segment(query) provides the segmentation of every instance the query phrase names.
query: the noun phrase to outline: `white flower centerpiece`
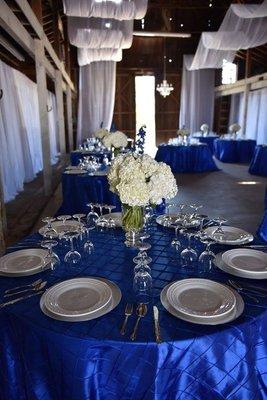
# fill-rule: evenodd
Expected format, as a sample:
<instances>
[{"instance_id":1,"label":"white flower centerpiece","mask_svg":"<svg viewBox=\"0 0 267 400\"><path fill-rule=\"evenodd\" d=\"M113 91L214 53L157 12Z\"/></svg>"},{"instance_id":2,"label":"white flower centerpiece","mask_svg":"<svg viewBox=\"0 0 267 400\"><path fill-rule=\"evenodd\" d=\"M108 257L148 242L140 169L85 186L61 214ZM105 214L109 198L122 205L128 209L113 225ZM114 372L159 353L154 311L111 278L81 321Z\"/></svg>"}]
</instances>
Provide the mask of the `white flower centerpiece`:
<instances>
[{"instance_id":1,"label":"white flower centerpiece","mask_svg":"<svg viewBox=\"0 0 267 400\"><path fill-rule=\"evenodd\" d=\"M202 124L200 128L200 132L201 131L203 135L208 135L209 129L209 125L207 124Z\"/></svg>"},{"instance_id":2,"label":"white flower centerpiece","mask_svg":"<svg viewBox=\"0 0 267 400\"><path fill-rule=\"evenodd\" d=\"M105 147L110 148L114 148L114 152L115 156L118 154L121 149L127 147L128 142L128 138L127 137L124 133L119 131L115 131L114 133L110 133L104 137L102 141Z\"/></svg>"},{"instance_id":3,"label":"white flower centerpiece","mask_svg":"<svg viewBox=\"0 0 267 400\"><path fill-rule=\"evenodd\" d=\"M188 139L190 132L185 128L180 128L182 129L178 129L176 133L177 133L178 139L178 141L182 144L187 145L188 143Z\"/></svg>"},{"instance_id":4,"label":"white flower centerpiece","mask_svg":"<svg viewBox=\"0 0 267 400\"><path fill-rule=\"evenodd\" d=\"M162 162L158 162L147 155L140 155L132 154L120 154L112 162L108 175L110 190L118 195L121 201L123 209L122 220L122 225L126 232L126 238L131 241L131 234L143 228L143 207L150 205L154 206L161 203L163 198L170 199L176 195L177 191L177 184L169 166Z\"/></svg>"},{"instance_id":5,"label":"white flower centerpiece","mask_svg":"<svg viewBox=\"0 0 267 400\"><path fill-rule=\"evenodd\" d=\"M109 131L107 129L101 128L97 130L94 135L97 139L103 140L104 137L108 135L109 135Z\"/></svg>"},{"instance_id":6,"label":"white flower centerpiece","mask_svg":"<svg viewBox=\"0 0 267 400\"><path fill-rule=\"evenodd\" d=\"M234 138L236 138L238 130L239 132L241 128L241 126L237 123L235 123L229 126L229 128L230 134L231 132L234 136Z\"/></svg>"}]
</instances>

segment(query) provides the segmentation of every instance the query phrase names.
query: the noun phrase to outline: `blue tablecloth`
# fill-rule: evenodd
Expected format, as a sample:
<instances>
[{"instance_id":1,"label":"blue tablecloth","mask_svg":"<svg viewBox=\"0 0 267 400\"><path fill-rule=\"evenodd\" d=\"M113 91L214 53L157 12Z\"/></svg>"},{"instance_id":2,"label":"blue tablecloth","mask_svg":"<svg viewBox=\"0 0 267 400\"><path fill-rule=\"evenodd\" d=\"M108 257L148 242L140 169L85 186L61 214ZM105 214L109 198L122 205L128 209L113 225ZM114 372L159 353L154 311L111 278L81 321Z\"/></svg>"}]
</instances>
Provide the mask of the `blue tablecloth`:
<instances>
[{"instance_id":1,"label":"blue tablecloth","mask_svg":"<svg viewBox=\"0 0 267 400\"><path fill-rule=\"evenodd\" d=\"M34 297L0 311L0 400L175 400L262 400L267 399L267 297L257 304L245 297L245 311L237 320L222 326L205 326L188 323L171 316L162 306L159 299L160 292L165 285L174 280L199 276L226 283L228 275L216 269L206 276L198 264L183 272L176 259L171 255L170 244L174 234L160 228L153 228L150 240L152 247L149 252L153 260L152 269L154 297L148 310L148 314L141 322L136 343L128 338L137 317L130 317L126 336L120 336L119 331L127 302L135 302L132 291L133 267L132 257L137 253L125 247L123 232L117 229L114 239L106 233L92 232L92 239L95 245L95 253L77 267L75 273L71 273L63 262L52 278L49 271L35 276L15 279L0 277L0 291L1 301L5 289L31 282L40 277L48 281L48 286L73 276L101 276L113 281L121 288L123 297L119 306L107 315L92 321L72 323L53 320L43 314L39 307L39 297ZM155 343L151 304L159 305L161 331L163 342L160 346ZM62 260L66 250L59 246L55 249ZM38 234L32 237L40 241ZM265 283L252 281L256 285Z\"/></svg>"},{"instance_id":2,"label":"blue tablecloth","mask_svg":"<svg viewBox=\"0 0 267 400\"><path fill-rule=\"evenodd\" d=\"M267 242L267 189L266 187L264 202L264 206L265 210L264 213L263 218L259 227L257 233L260 238L266 242Z\"/></svg>"},{"instance_id":3,"label":"blue tablecloth","mask_svg":"<svg viewBox=\"0 0 267 400\"><path fill-rule=\"evenodd\" d=\"M256 140L237 140L219 139L214 140L214 153L217 159L223 162L230 163L242 163L246 164L250 163L253 155L256 144Z\"/></svg>"},{"instance_id":4,"label":"blue tablecloth","mask_svg":"<svg viewBox=\"0 0 267 400\"><path fill-rule=\"evenodd\" d=\"M158 161L162 161L169 165L174 173L194 172L199 173L197 172L217 171L218 169L212 157L212 153L207 145L176 146L170 145L159 145L157 153L155 159Z\"/></svg>"},{"instance_id":5,"label":"blue tablecloth","mask_svg":"<svg viewBox=\"0 0 267 400\"><path fill-rule=\"evenodd\" d=\"M121 211L121 204L118 196L113 193L109 190L109 186L107 176L74 175L73 175L62 173L62 186L63 202L57 214L64 214L85 213L89 212L89 208L85 205L90 202L114 205L117 207L114 211Z\"/></svg>"},{"instance_id":6,"label":"blue tablecloth","mask_svg":"<svg viewBox=\"0 0 267 400\"><path fill-rule=\"evenodd\" d=\"M249 168L249 173L254 175L267 176L267 146L258 145L255 148L254 154Z\"/></svg>"},{"instance_id":7,"label":"blue tablecloth","mask_svg":"<svg viewBox=\"0 0 267 400\"><path fill-rule=\"evenodd\" d=\"M84 157L92 155L98 158L99 158L100 162L103 162L104 155L107 154L109 159L110 159L111 155L111 152L108 151L103 153L94 152L86 151L79 151L75 150L77 151L72 151L70 154L71 165L75 166L79 164L80 159L83 159Z\"/></svg>"},{"instance_id":8,"label":"blue tablecloth","mask_svg":"<svg viewBox=\"0 0 267 400\"><path fill-rule=\"evenodd\" d=\"M192 137L197 139L202 143L204 143L208 145L210 149L212 154L214 153L214 142L219 136L218 135L214 136L194 136Z\"/></svg>"}]
</instances>

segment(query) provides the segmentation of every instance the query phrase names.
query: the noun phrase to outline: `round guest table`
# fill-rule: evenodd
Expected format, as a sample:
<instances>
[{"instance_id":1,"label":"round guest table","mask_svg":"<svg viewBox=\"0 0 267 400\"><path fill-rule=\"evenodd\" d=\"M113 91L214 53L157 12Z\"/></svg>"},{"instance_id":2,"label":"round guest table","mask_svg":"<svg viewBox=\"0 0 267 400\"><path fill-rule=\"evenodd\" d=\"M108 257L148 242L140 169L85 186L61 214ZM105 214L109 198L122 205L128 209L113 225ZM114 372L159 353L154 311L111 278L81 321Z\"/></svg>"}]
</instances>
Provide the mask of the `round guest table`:
<instances>
[{"instance_id":1,"label":"round guest table","mask_svg":"<svg viewBox=\"0 0 267 400\"><path fill-rule=\"evenodd\" d=\"M193 138L198 139L200 143L204 143L208 145L210 149L212 154L214 153L214 141L219 137L218 135L214 135L204 136L193 135Z\"/></svg>"},{"instance_id":2,"label":"round guest table","mask_svg":"<svg viewBox=\"0 0 267 400\"><path fill-rule=\"evenodd\" d=\"M260 145L256 146L252 160L250 164L249 171L250 174L262 176L267 176L267 146L265 145Z\"/></svg>"},{"instance_id":3,"label":"round guest table","mask_svg":"<svg viewBox=\"0 0 267 400\"><path fill-rule=\"evenodd\" d=\"M159 145L155 160L164 162L169 165L174 173L179 173L194 172L196 173L201 172L218 171L218 169L214 161L213 162L212 154L209 147L205 144L198 145L190 145L186 146L182 145Z\"/></svg>"},{"instance_id":4,"label":"round guest table","mask_svg":"<svg viewBox=\"0 0 267 400\"><path fill-rule=\"evenodd\" d=\"M70 154L71 165L76 166L79 164L80 160L87 156L93 156L97 157L100 161L101 162L103 162L104 155L107 155L110 160L111 156L111 152L110 151L102 152L98 152L86 151L74 150L76 151L72 151Z\"/></svg>"},{"instance_id":5,"label":"round guest table","mask_svg":"<svg viewBox=\"0 0 267 400\"><path fill-rule=\"evenodd\" d=\"M71 270L64 264L63 259L67 249L60 245L54 248L62 262L52 276L50 270L31 277L17 278L0 277L0 295L2 300L5 289L32 282L40 277L47 281L47 287L73 277L97 276L106 278L117 284L122 292L122 299L117 308L100 318L84 322L64 322L52 319L43 314L39 306L39 297L33 297L0 310L0 363L1 367L0 382L0 398L4 400L130 400L201 400L205 399L266 400L267 355L266 338L267 314L267 298L261 298L258 305L244 295L245 307L243 315L233 322L216 326L197 325L183 321L169 314L162 306L159 298L161 289L171 281L191 277L207 278L225 283L230 276L215 268L207 275L197 263L190 269L181 269L176 258L171 255L170 246L174 233L154 226L151 231L149 254L152 258L153 298L148 306L148 313L140 322L136 341L131 341L129 337L136 321L136 312L129 319L125 336L121 336L119 331L123 320L126 302L135 304L136 300L132 291L134 265L132 259L136 252L126 248L124 244L124 234L120 228L114 234L91 231L91 238L95 247L94 253ZM155 341L152 308L153 303L159 308L161 334L163 342L158 346ZM37 233L31 239L37 242L42 238ZM265 282L253 281L253 285L264 286ZM196 244L199 253L204 247ZM221 252L225 248L221 246L216 250Z\"/></svg>"},{"instance_id":6,"label":"round guest table","mask_svg":"<svg viewBox=\"0 0 267 400\"><path fill-rule=\"evenodd\" d=\"M214 153L216 158L221 161L227 163L242 163L247 164L251 162L256 144L256 140L242 140L216 139L214 142Z\"/></svg>"}]
</instances>

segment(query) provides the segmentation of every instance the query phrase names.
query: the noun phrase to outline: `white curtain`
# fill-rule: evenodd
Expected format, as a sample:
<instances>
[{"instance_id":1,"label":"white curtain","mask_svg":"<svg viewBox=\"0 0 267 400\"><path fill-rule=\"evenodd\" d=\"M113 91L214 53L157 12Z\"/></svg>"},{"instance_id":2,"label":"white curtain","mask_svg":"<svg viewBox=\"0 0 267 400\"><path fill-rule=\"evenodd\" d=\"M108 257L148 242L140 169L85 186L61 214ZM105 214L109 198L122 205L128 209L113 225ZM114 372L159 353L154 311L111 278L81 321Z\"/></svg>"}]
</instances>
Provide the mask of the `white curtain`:
<instances>
[{"instance_id":1,"label":"white curtain","mask_svg":"<svg viewBox=\"0 0 267 400\"><path fill-rule=\"evenodd\" d=\"M215 83L214 78L214 70L204 70L190 71L186 68L192 61L193 56L186 55L184 56L183 65L182 80L181 95L180 116L179 123L180 127L185 126L191 133L199 131L200 126L204 123L207 123L211 129L213 125L214 95L214 87Z\"/></svg>"},{"instance_id":2,"label":"white curtain","mask_svg":"<svg viewBox=\"0 0 267 400\"><path fill-rule=\"evenodd\" d=\"M248 105L247 117L246 128L246 137L248 138L257 140L257 144L267 144L267 111L266 113L267 107L267 88L253 91L249 92Z\"/></svg>"},{"instance_id":3,"label":"white curtain","mask_svg":"<svg viewBox=\"0 0 267 400\"><path fill-rule=\"evenodd\" d=\"M23 183L31 181L42 168L41 134L40 129L37 89L36 84L19 72L0 61L0 88L3 92L3 96L0 100L0 162L1 176L3 184L4 198L5 202L12 200L19 191L23 190ZM56 162L57 148L57 120L55 99L55 95L49 94L54 105L54 111L50 117L51 163Z\"/></svg>"},{"instance_id":4,"label":"white curtain","mask_svg":"<svg viewBox=\"0 0 267 400\"><path fill-rule=\"evenodd\" d=\"M102 1L92 0L63 0L64 9L64 13L69 16L86 17L90 17L111 18L119 20L125 20L140 19L144 18L147 10L147 6L148 0L120 0L122 1L114 0L106 0Z\"/></svg>"},{"instance_id":5,"label":"white curtain","mask_svg":"<svg viewBox=\"0 0 267 400\"><path fill-rule=\"evenodd\" d=\"M111 126L113 115L115 96L116 70L116 63L112 61L104 61L100 62L95 62L80 68L79 85L79 96L78 119L78 127L77 140L79 144L88 137L92 136L95 131L103 124L103 128L107 128L109 130Z\"/></svg>"},{"instance_id":6,"label":"white curtain","mask_svg":"<svg viewBox=\"0 0 267 400\"><path fill-rule=\"evenodd\" d=\"M78 48L78 62L79 66L83 66L92 63L90 62L102 61L106 61L106 60L118 62L122 60L122 50L120 49L92 49Z\"/></svg>"},{"instance_id":7,"label":"white curtain","mask_svg":"<svg viewBox=\"0 0 267 400\"><path fill-rule=\"evenodd\" d=\"M191 70L207 68L222 68L223 64L223 59L233 63L236 51L242 49L246 49L262 45L267 42L267 0L260 4L234 4L230 6L220 27L218 32L203 32L200 39L196 53L189 68Z\"/></svg>"},{"instance_id":8,"label":"white curtain","mask_svg":"<svg viewBox=\"0 0 267 400\"><path fill-rule=\"evenodd\" d=\"M237 123L241 126L241 132L240 132L242 135L243 115L244 97L244 93L237 93L232 95L231 96L231 101L229 119L228 127L232 124Z\"/></svg>"}]
</instances>

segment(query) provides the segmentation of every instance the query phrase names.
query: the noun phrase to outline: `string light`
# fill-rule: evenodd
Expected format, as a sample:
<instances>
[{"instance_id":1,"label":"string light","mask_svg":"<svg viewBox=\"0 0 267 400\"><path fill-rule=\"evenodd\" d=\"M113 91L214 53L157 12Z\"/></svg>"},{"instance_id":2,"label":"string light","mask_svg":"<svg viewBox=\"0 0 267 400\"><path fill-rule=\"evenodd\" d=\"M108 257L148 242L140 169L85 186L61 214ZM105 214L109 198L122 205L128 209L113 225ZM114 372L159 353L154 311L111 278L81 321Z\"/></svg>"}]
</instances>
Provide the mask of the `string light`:
<instances>
[{"instance_id":1,"label":"string light","mask_svg":"<svg viewBox=\"0 0 267 400\"><path fill-rule=\"evenodd\" d=\"M144 30L145 26L145 19L143 19L145 18L141 19L141 29Z\"/></svg>"}]
</instances>

